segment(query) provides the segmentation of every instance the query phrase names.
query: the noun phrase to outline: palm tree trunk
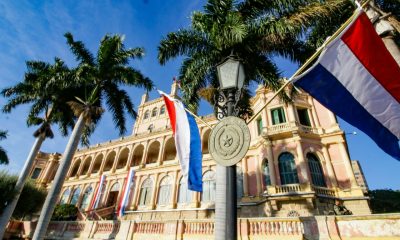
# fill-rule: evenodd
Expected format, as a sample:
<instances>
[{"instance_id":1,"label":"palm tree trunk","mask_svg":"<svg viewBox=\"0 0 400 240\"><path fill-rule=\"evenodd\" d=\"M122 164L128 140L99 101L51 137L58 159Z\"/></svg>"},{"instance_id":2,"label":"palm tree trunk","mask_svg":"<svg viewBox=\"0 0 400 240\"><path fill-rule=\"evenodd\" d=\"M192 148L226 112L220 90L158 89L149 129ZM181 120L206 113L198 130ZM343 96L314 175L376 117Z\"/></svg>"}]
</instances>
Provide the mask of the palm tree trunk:
<instances>
[{"instance_id":1,"label":"palm tree trunk","mask_svg":"<svg viewBox=\"0 0 400 240\"><path fill-rule=\"evenodd\" d=\"M19 198L32 167L38 152L45 138L44 134L40 134L36 139L32 147L27 159L19 176L15 186L16 194L14 198L11 203L6 206L3 213L0 217L0 239L3 239L3 235L4 235L7 224L13 213L19 199Z\"/></svg>"},{"instance_id":2,"label":"palm tree trunk","mask_svg":"<svg viewBox=\"0 0 400 240\"><path fill-rule=\"evenodd\" d=\"M50 221L55 207L63 184L65 180L66 175L76 150L84 128L84 113L81 113L77 122L76 123L70 138L63 155L58 169L50 190L47 196L43 207L32 240L40 240L44 239L47 229L48 225Z\"/></svg>"}]
</instances>

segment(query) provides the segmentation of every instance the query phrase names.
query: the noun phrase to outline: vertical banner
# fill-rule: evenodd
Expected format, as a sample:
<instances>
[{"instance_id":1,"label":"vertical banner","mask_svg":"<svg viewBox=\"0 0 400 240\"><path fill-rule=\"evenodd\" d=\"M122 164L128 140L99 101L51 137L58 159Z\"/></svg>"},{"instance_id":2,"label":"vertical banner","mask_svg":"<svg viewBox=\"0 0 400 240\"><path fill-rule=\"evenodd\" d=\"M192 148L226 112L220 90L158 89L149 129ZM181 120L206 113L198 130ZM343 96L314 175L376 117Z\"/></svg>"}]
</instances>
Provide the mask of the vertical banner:
<instances>
[{"instance_id":1,"label":"vertical banner","mask_svg":"<svg viewBox=\"0 0 400 240\"><path fill-rule=\"evenodd\" d=\"M125 212L125 208L127 207L128 203L129 196L134 182L134 170L132 169L130 169L124 182L123 190L123 194L120 200L118 205L117 212L118 216L121 217L123 216Z\"/></svg>"},{"instance_id":2,"label":"vertical banner","mask_svg":"<svg viewBox=\"0 0 400 240\"><path fill-rule=\"evenodd\" d=\"M94 197L91 202L89 210L93 210L93 209L97 208L100 201L100 197L104 187L105 183L106 176L105 175L101 175L100 177L100 181L98 186L97 187Z\"/></svg>"}]
</instances>

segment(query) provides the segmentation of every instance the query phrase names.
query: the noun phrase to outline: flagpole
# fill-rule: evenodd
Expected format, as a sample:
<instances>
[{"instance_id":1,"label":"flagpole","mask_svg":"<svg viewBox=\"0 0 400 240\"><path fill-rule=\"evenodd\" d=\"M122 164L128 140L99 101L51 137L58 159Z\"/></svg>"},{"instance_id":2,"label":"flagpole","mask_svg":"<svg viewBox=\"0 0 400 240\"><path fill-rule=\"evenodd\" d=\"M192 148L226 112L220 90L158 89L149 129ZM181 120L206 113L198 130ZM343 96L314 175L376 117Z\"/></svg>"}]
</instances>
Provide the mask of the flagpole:
<instances>
[{"instance_id":1,"label":"flagpole","mask_svg":"<svg viewBox=\"0 0 400 240\"><path fill-rule=\"evenodd\" d=\"M183 109L190 114L201 122L207 126L212 130L214 128L206 122L200 117L195 114L188 109L186 108Z\"/></svg>"},{"instance_id":2,"label":"flagpole","mask_svg":"<svg viewBox=\"0 0 400 240\"><path fill-rule=\"evenodd\" d=\"M359 13L357 12L359 11L355 10L351 17L347 19L345 23L341 25L341 27L331 36L323 43L321 47L319 47L315 53L309 58L307 60L289 79L289 80L284 83L267 102L247 121L247 125L248 124L256 118L268 104L272 102L275 97L287 86L292 82L294 77L295 77L305 70L321 53L324 50L325 46L332 42L332 41L336 39L336 37L342 33L345 29L354 19L354 17ZM362 9L368 4L370 0L365 1L360 7L356 7Z\"/></svg>"}]
</instances>

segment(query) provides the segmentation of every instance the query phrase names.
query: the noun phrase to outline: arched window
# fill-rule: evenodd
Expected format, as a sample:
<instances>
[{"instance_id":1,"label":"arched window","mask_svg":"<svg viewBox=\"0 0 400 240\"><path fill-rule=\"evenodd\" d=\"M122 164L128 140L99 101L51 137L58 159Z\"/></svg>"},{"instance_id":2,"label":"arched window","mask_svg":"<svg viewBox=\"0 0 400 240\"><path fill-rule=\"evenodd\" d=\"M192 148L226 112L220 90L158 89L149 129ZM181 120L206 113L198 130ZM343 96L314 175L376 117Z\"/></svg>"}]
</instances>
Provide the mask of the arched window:
<instances>
[{"instance_id":1,"label":"arched window","mask_svg":"<svg viewBox=\"0 0 400 240\"><path fill-rule=\"evenodd\" d=\"M81 190L79 187L78 188L74 190L70 203L71 204L76 205L79 199L80 194Z\"/></svg>"},{"instance_id":2,"label":"arched window","mask_svg":"<svg viewBox=\"0 0 400 240\"><path fill-rule=\"evenodd\" d=\"M214 171L207 171L203 176L203 184L202 201L205 202L210 202L215 201L216 183L215 179L215 175Z\"/></svg>"},{"instance_id":3,"label":"arched window","mask_svg":"<svg viewBox=\"0 0 400 240\"><path fill-rule=\"evenodd\" d=\"M165 105L163 105L160 109L160 115L163 115L165 112Z\"/></svg>"},{"instance_id":4,"label":"arched window","mask_svg":"<svg viewBox=\"0 0 400 240\"><path fill-rule=\"evenodd\" d=\"M90 200L90 196L93 190L91 186L90 186L88 187L87 187L83 195L82 200L80 204L80 207L79 208L83 210L87 209L88 205L89 207Z\"/></svg>"},{"instance_id":5,"label":"arched window","mask_svg":"<svg viewBox=\"0 0 400 240\"><path fill-rule=\"evenodd\" d=\"M236 169L236 178L237 194L237 199L240 200L243 196L243 173L241 168L237 166Z\"/></svg>"},{"instance_id":6,"label":"arched window","mask_svg":"<svg viewBox=\"0 0 400 240\"><path fill-rule=\"evenodd\" d=\"M165 205L169 203L170 203L171 193L172 188L171 185L171 179L168 175L161 180L159 190L158 198L158 202L156 202L160 205Z\"/></svg>"},{"instance_id":7,"label":"arched window","mask_svg":"<svg viewBox=\"0 0 400 240\"><path fill-rule=\"evenodd\" d=\"M151 117L152 116L153 117L157 116L157 108L153 108L152 113Z\"/></svg>"},{"instance_id":8,"label":"arched window","mask_svg":"<svg viewBox=\"0 0 400 240\"><path fill-rule=\"evenodd\" d=\"M282 185L299 183L296 166L294 159L294 157L291 153L285 152L280 155L278 159L281 182Z\"/></svg>"},{"instance_id":9,"label":"arched window","mask_svg":"<svg viewBox=\"0 0 400 240\"><path fill-rule=\"evenodd\" d=\"M144 118L142 119L148 119L149 118L149 114L150 114L149 110L146 110L144 114Z\"/></svg>"},{"instance_id":10,"label":"arched window","mask_svg":"<svg viewBox=\"0 0 400 240\"><path fill-rule=\"evenodd\" d=\"M68 200L70 193L70 189L66 189L63 194L60 200L60 204L66 204Z\"/></svg>"},{"instance_id":11,"label":"arched window","mask_svg":"<svg viewBox=\"0 0 400 240\"><path fill-rule=\"evenodd\" d=\"M269 164L268 160L266 159L264 159L263 163L263 167L262 172L263 170L263 175L264 185L266 186L271 185L270 173Z\"/></svg>"},{"instance_id":12,"label":"arched window","mask_svg":"<svg viewBox=\"0 0 400 240\"><path fill-rule=\"evenodd\" d=\"M180 179L179 186L178 199L178 203L188 203L192 201L192 191L191 191L188 189L187 180L185 177L183 177Z\"/></svg>"},{"instance_id":13,"label":"arched window","mask_svg":"<svg viewBox=\"0 0 400 240\"><path fill-rule=\"evenodd\" d=\"M120 185L117 181L111 188L108 194L107 203L106 201L106 206L113 206L117 204L117 202L119 194L120 189Z\"/></svg>"},{"instance_id":14,"label":"arched window","mask_svg":"<svg viewBox=\"0 0 400 240\"><path fill-rule=\"evenodd\" d=\"M312 180L312 184L316 186L326 187L326 183L325 182L321 164L319 160L314 154L310 153L309 152L306 156L308 161L308 165L310 170Z\"/></svg>"},{"instance_id":15,"label":"arched window","mask_svg":"<svg viewBox=\"0 0 400 240\"><path fill-rule=\"evenodd\" d=\"M141 188L140 193L139 205L146 205L150 204L152 190L153 182L150 178L147 178L143 183Z\"/></svg>"}]
</instances>

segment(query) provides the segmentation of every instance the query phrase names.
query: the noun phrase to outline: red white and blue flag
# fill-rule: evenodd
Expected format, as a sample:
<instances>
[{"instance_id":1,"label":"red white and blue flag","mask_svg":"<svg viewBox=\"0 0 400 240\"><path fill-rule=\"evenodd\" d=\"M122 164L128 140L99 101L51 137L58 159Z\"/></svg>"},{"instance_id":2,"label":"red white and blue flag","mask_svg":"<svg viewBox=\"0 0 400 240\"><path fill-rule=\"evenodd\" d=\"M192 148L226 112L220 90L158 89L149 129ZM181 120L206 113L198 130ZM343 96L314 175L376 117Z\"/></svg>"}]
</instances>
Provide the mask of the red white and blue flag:
<instances>
[{"instance_id":1,"label":"red white and blue flag","mask_svg":"<svg viewBox=\"0 0 400 240\"><path fill-rule=\"evenodd\" d=\"M178 100L173 98L161 91L158 92L163 96L170 120L172 129L174 134L176 149L180 164L183 177L187 177L188 189L193 191L202 192L202 162L201 141L198 126L193 116L186 112L183 103Z\"/></svg>"},{"instance_id":2,"label":"red white and blue flag","mask_svg":"<svg viewBox=\"0 0 400 240\"><path fill-rule=\"evenodd\" d=\"M123 194L118 205L117 212L119 217L123 216L125 212L125 210L128 204L128 201L131 191L134 181L134 170L132 169L130 169L126 178L124 182L123 190Z\"/></svg>"},{"instance_id":3,"label":"red white and blue flag","mask_svg":"<svg viewBox=\"0 0 400 240\"><path fill-rule=\"evenodd\" d=\"M341 118L361 130L374 140L379 147L394 158L400 161L400 149L398 143L400 136L400 68L387 49L365 13L360 10L358 14L349 26L334 40L328 44L316 63L307 71L294 79L295 85L300 87Z\"/></svg>"},{"instance_id":4,"label":"red white and blue flag","mask_svg":"<svg viewBox=\"0 0 400 240\"><path fill-rule=\"evenodd\" d=\"M98 186L97 187L94 197L91 202L90 207L89 209L92 210L97 208L101 199L100 200L101 194L104 190L105 186L106 177L105 175L101 175L100 177L100 181Z\"/></svg>"}]
</instances>

